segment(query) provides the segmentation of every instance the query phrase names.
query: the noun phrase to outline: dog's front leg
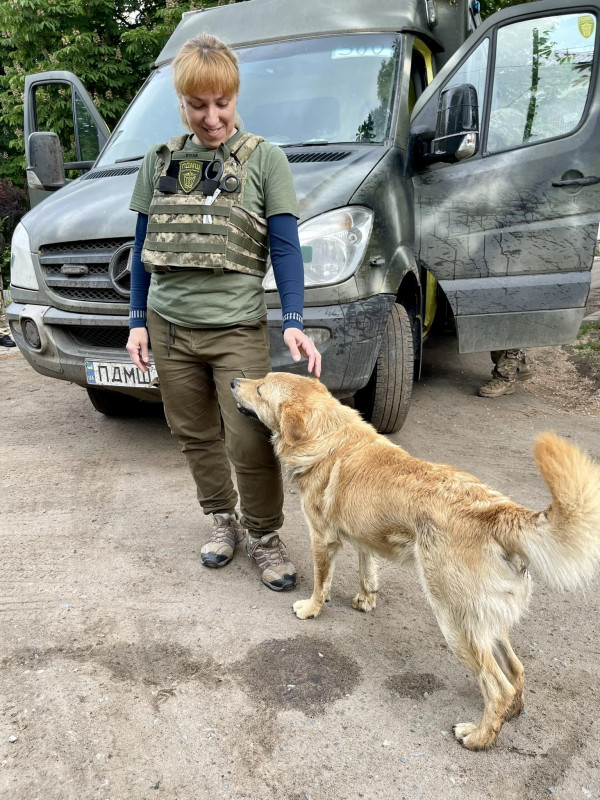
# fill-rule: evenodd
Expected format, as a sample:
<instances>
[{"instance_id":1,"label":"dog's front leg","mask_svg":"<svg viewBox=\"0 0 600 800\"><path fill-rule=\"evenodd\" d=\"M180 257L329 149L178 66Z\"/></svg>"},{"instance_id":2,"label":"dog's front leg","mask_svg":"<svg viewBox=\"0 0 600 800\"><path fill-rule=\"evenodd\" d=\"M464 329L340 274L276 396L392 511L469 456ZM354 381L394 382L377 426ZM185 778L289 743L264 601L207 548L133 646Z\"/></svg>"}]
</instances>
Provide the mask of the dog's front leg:
<instances>
[{"instance_id":1,"label":"dog's front leg","mask_svg":"<svg viewBox=\"0 0 600 800\"><path fill-rule=\"evenodd\" d=\"M310 599L296 601L293 605L293 610L298 618L303 619L319 616L325 602L329 599L334 570L335 558L338 550L341 545L339 540L328 540L326 535L311 527L311 547L313 556L314 574L314 582L313 593Z\"/></svg>"},{"instance_id":2,"label":"dog's front leg","mask_svg":"<svg viewBox=\"0 0 600 800\"><path fill-rule=\"evenodd\" d=\"M365 612L369 612L375 608L379 583L378 578L378 565L376 557L368 552L359 550L358 554L359 562L359 574L360 590L353 599L352 604L355 609Z\"/></svg>"}]
</instances>

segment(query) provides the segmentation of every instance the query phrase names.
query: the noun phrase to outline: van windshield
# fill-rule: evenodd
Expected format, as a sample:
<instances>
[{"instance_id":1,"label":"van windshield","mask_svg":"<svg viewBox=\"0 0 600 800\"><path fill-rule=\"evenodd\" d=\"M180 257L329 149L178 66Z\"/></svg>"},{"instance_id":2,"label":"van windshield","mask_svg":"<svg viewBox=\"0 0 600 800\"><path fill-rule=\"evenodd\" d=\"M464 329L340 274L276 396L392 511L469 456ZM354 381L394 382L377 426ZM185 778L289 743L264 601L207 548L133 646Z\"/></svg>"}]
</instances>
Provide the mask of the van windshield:
<instances>
[{"instance_id":1,"label":"van windshield","mask_svg":"<svg viewBox=\"0 0 600 800\"><path fill-rule=\"evenodd\" d=\"M353 34L249 47L237 50L242 80L238 108L244 128L282 146L327 143L381 143L390 137L395 90L402 45L402 36L389 34ZM153 143L162 142L185 131L180 118L169 65L158 69L146 83L114 131L97 166L138 158L144 155Z\"/></svg>"}]
</instances>

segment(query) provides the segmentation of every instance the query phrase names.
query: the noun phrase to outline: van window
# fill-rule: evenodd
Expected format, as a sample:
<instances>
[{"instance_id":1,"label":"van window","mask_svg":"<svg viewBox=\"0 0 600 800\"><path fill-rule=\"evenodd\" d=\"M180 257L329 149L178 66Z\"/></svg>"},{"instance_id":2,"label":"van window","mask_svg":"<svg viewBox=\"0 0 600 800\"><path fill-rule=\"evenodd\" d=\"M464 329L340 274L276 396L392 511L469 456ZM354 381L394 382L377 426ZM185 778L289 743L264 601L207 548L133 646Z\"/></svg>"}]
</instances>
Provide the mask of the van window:
<instances>
[{"instance_id":1,"label":"van window","mask_svg":"<svg viewBox=\"0 0 600 800\"><path fill-rule=\"evenodd\" d=\"M79 177L79 171L68 169L69 163L81 161L95 161L99 153L99 133L98 128L78 92L69 82L62 82L41 83L34 87L32 103L34 115L35 130L52 131L58 135L67 169L67 178Z\"/></svg>"},{"instance_id":2,"label":"van window","mask_svg":"<svg viewBox=\"0 0 600 800\"><path fill-rule=\"evenodd\" d=\"M592 13L549 16L517 22L498 30L487 151L493 152L568 134L577 127L582 118L588 97L594 53L596 18Z\"/></svg>"},{"instance_id":3,"label":"van window","mask_svg":"<svg viewBox=\"0 0 600 800\"><path fill-rule=\"evenodd\" d=\"M186 132L180 116L177 98L173 87L171 66L165 66L155 71L145 83L113 132L97 164L99 166L114 163L119 160L142 158L152 145L165 142L170 138Z\"/></svg>"},{"instance_id":4,"label":"van window","mask_svg":"<svg viewBox=\"0 0 600 800\"><path fill-rule=\"evenodd\" d=\"M246 129L282 146L300 143L380 143L391 137L391 128L398 73L404 40L402 36L387 34L353 34L250 47L238 50L241 76L241 89L237 108ZM162 67L154 73L141 90L112 135L97 165L143 156L153 143L158 143L184 132L173 87L170 67Z\"/></svg>"},{"instance_id":5,"label":"van window","mask_svg":"<svg viewBox=\"0 0 600 800\"><path fill-rule=\"evenodd\" d=\"M319 38L250 48L239 51L242 85L238 107L246 128L278 144L333 142L381 142L389 136L397 70L402 42L394 36L386 35L356 34L347 36Z\"/></svg>"},{"instance_id":6,"label":"van window","mask_svg":"<svg viewBox=\"0 0 600 800\"><path fill-rule=\"evenodd\" d=\"M98 128L84 102L77 91L73 90L74 107L75 133L79 159L86 161L95 161L99 153L99 135Z\"/></svg>"},{"instance_id":7,"label":"van window","mask_svg":"<svg viewBox=\"0 0 600 800\"><path fill-rule=\"evenodd\" d=\"M485 101L485 91L488 61L489 45L489 39L485 38L462 64L459 70L458 69L443 88L448 88L463 84L469 84L475 87L477 94L480 117L482 113Z\"/></svg>"},{"instance_id":8,"label":"van window","mask_svg":"<svg viewBox=\"0 0 600 800\"><path fill-rule=\"evenodd\" d=\"M428 85L426 64L424 56L415 48L412 53L409 90L409 111L411 113L416 101Z\"/></svg>"}]
</instances>

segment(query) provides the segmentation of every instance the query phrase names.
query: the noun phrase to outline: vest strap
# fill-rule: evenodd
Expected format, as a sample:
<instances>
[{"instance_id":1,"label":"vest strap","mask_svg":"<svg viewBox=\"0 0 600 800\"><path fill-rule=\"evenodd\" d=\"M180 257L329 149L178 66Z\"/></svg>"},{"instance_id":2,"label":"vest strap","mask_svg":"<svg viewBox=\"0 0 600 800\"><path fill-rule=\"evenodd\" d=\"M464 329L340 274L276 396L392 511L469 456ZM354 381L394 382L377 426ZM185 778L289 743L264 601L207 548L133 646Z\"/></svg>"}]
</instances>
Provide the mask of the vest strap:
<instances>
[{"instance_id":1,"label":"vest strap","mask_svg":"<svg viewBox=\"0 0 600 800\"><path fill-rule=\"evenodd\" d=\"M231 262L255 271L260 273L261 276L264 276L266 272L266 259L256 258L252 256L247 256L236 251L230 248L227 248L227 260Z\"/></svg>"},{"instance_id":2,"label":"vest strap","mask_svg":"<svg viewBox=\"0 0 600 800\"><path fill-rule=\"evenodd\" d=\"M210 225L192 222L187 223L181 222L170 222L166 223L148 223L147 229L148 233L196 233L212 235L227 235L230 229L225 225L220 225L214 224Z\"/></svg>"},{"instance_id":3,"label":"vest strap","mask_svg":"<svg viewBox=\"0 0 600 800\"><path fill-rule=\"evenodd\" d=\"M244 133L240 139L236 144L235 148L231 151L231 155L242 165L245 163L258 146L261 143L266 140L264 138L250 133Z\"/></svg>"},{"instance_id":4,"label":"vest strap","mask_svg":"<svg viewBox=\"0 0 600 800\"><path fill-rule=\"evenodd\" d=\"M224 254L228 251L225 243L201 242L149 242L148 250L159 252L184 253L203 253Z\"/></svg>"},{"instance_id":5,"label":"vest strap","mask_svg":"<svg viewBox=\"0 0 600 800\"><path fill-rule=\"evenodd\" d=\"M181 204L162 204L158 203L151 206L151 214L167 214L171 215L178 214L198 214L227 217L230 215L231 207L214 204L211 205L186 203L185 205Z\"/></svg>"},{"instance_id":6,"label":"vest strap","mask_svg":"<svg viewBox=\"0 0 600 800\"><path fill-rule=\"evenodd\" d=\"M266 258L268 254L268 248L264 247L258 243L253 241L249 241L248 238L242 236L232 231L229 235L229 241L241 248L257 256Z\"/></svg>"},{"instance_id":7,"label":"vest strap","mask_svg":"<svg viewBox=\"0 0 600 800\"><path fill-rule=\"evenodd\" d=\"M246 216L244 216L234 207L232 207L230 218L231 224L256 241L257 231L252 225Z\"/></svg>"}]
</instances>

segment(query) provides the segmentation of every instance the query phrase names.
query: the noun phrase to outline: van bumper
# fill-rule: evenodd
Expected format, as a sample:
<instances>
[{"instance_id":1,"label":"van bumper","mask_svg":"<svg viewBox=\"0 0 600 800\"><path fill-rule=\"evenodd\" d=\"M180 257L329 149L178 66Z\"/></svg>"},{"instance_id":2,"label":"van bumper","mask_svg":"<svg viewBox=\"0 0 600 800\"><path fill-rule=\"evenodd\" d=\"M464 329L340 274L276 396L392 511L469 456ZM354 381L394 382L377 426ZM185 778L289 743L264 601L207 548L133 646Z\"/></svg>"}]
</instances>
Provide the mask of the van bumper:
<instances>
[{"instance_id":1,"label":"van bumper","mask_svg":"<svg viewBox=\"0 0 600 800\"><path fill-rule=\"evenodd\" d=\"M445 294L455 318L459 352L464 353L526 347L552 346L572 343L576 337L583 318L591 283L591 273L587 271L569 273L507 276L447 281L440 281L439 285Z\"/></svg>"},{"instance_id":2,"label":"van bumper","mask_svg":"<svg viewBox=\"0 0 600 800\"><path fill-rule=\"evenodd\" d=\"M128 333L128 318L120 315L89 315L62 311L52 307L14 302L6 310L13 337L23 355L35 370L44 375L72 382L87 388L85 361L90 360L129 364L129 356L124 348ZM322 356L322 381L338 397L349 397L366 385L373 371L390 311L395 299L393 294L381 294L362 300L329 306L304 308L304 330L315 341ZM280 307L267 310L272 370L307 374L307 361L293 362L281 335L282 315ZM123 341L120 347L97 346L85 342L82 332L99 331L98 340L102 340L102 331ZM160 399L159 390L152 388L131 389L119 386L118 391L149 400ZM40 335L40 347L33 348L24 335L25 320L33 320Z\"/></svg>"},{"instance_id":3,"label":"van bumper","mask_svg":"<svg viewBox=\"0 0 600 800\"><path fill-rule=\"evenodd\" d=\"M48 306L13 302L7 309L7 317L13 337L23 356L39 374L71 382L87 388L85 362L89 360L122 364L127 367L131 364L125 345L128 335L128 318L120 315L92 315L67 312ZM160 401L160 393L157 389L143 386L139 388L119 387L114 390L148 401ZM90 331L99 333L98 340L102 341L102 331L111 339L117 338L123 343L120 347L94 346L93 339L85 341ZM27 334L27 326L31 321L40 339L38 347L31 346L31 336Z\"/></svg>"}]
</instances>

